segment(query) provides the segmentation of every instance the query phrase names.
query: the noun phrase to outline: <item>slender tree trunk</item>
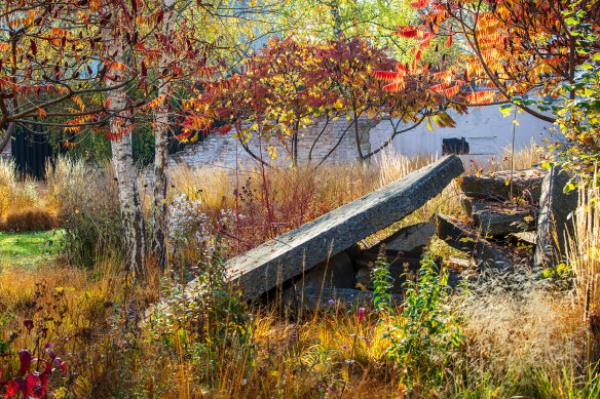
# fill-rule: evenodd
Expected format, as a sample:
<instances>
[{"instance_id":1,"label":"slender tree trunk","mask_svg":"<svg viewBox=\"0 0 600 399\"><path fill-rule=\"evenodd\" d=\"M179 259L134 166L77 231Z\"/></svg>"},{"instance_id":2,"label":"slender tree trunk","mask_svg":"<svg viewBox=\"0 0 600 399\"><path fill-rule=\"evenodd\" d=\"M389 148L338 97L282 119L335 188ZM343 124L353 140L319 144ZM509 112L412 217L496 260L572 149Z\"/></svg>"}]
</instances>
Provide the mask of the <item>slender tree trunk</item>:
<instances>
[{"instance_id":1,"label":"slender tree trunk","mask_svg":"<svg viewBox=\"0 0 600 399\"><path fill-rule=\"evenodd\" d=\"M152 251L157 258L162 271L167 265L167 249L166 245L168 212L167 197L168 178L167 173L168 151L169 117L169 100L171 88L168 79L158 79L158 96L164 98L155 111L154 131L155 141L153 211ZM165 41L171 38L175 28L176 16L174 8L175 0L163 0L163 24L162 31ZM159 73L168 68L172 61L172 52L166 47L162 53L159 65Z\"/></svg>"},{"instance_id":2,"label":"slender tree trunk","mask_svg":"<svg viewBox=\"0 0 600 399\"><path fill-rule=\"evenodd\" d=\"M121 216L124 230L125 252L125 264L128 271L135 273L137 278L144 278L146 274L145 265L145 249L144 222L139 192L137 186L137 170L133 159L131 111L128 107L128 97L124 86L113 90L109 90L107 96L109 112L113 115L110 121L112 160L117 182ZM121 34L107 31L104 39L113 44L110 49L110 59L120 65L128 65L126 43ZM124 72L116 68L108 71L105 83L107 88L114 87L122 83L126 78Z\"/></svg>"},{"instance_id":3,"label":"slender tree trunk","mask_svg":"<svg viewBox=\"0 0 600 399\"><path fill-rule=\"evenodd\" d=\"M120 206L123 225L124 229L125 249L125 262L127 270L135 273L136 277L140 278L144 278L146 273L145 266L145 251L144 222L139 192L137 188L137 172L133 159L131 131L116 139L111 140L112 160L112 164L114 168L117 180Z\"/></svg>"}]
</instances>

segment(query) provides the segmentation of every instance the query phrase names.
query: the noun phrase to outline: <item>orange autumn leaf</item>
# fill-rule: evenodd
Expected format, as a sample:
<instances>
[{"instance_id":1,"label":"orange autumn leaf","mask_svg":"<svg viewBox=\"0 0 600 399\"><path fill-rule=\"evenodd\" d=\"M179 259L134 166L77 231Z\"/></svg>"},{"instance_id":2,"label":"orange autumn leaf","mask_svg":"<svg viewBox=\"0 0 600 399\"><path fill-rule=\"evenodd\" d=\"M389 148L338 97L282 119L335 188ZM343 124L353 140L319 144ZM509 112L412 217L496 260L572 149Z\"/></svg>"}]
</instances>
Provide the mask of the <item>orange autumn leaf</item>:
<instances>
[{"instance_id":1,"label":"orange autumn leaf","mask_svg":"<svg viewBox=\"0 0 600 399\"><path fill-rule=\"evenodd\" d=\"M400 26L395 33L397 35L404 38L416 38L418 35L418 31L416 27L412 26Z\"/></svg>"},{"instance_id":2,"label":"orange autumn leaf","mask_svg":"<svg viewBox=\"0 0 600 399\"><path fill-rule=\"evenodd\" d=\"M415 8L416 9L420 9L424 8L428 6L430 1L428 0L418 0L410 3L411 7Z\"/></svg>"}]
</instances>

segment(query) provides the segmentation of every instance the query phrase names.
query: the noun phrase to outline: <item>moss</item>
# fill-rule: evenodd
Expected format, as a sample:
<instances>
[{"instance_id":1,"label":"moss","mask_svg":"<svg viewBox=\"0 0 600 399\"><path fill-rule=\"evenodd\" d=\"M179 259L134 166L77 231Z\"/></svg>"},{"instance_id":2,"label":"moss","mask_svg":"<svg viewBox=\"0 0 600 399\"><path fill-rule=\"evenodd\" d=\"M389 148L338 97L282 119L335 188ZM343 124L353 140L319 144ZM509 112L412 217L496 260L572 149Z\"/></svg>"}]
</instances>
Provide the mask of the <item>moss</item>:
<instances>
[{"instance_id":1,"label":"moss","mask_svg":"<svg viewBox=\"0 0 600 399\"><path fill-rule=\"evenodd\" d=\"M59 255L63 240L64 235L64 231L60 230L53 230L44 232L8 233L4 233L0 232L0 264L3 267L19 267L36 268L46 262L51 262Z\"/></svg>"}]
</instances>

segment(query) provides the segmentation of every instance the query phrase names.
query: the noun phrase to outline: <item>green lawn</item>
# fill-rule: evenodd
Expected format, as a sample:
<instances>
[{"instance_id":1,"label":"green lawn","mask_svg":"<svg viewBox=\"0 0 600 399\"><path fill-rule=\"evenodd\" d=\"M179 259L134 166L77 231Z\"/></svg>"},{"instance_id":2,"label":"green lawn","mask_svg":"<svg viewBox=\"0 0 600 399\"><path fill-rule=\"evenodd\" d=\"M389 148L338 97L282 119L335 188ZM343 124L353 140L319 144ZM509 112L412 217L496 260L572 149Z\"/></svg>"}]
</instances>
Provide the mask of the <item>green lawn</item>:
<instances>
[{"instance_id":1,"label":"green lawn","mask_svg":"<svg viewBox=\"0 0 600 399\"><path fill-rule=\"evenodd\" d=\"M0 232L0 266L5 267L16 267L35 268L41 265L45 262L52 262L59 253L64 235L63 230L54 230L45 232L9 233Z\"/></svg>"}]
</instances>

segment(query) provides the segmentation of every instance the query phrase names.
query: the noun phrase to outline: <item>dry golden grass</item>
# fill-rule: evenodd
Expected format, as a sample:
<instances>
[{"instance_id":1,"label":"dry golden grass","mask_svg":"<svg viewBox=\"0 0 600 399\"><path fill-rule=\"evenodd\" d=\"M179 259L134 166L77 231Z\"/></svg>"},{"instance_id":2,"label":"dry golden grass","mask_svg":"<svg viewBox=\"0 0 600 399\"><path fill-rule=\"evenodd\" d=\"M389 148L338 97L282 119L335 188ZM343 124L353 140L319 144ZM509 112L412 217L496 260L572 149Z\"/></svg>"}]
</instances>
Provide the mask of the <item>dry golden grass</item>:
<instances>
[{"instance_id":1,"label":"dry golden grass","mask_svg":"<svg viewBox=\"0 0 600 399\"><path fill-rule=\"evenodd\" d=\"M585 345L585 334L587 327L579 316L579 310L571 306L571 302L562 294L535 289L518 298L505 292L470 298L462 304L466 317L464 325L465 331L472 341L472 350L478 351L477 356L483 358L492 358L496 362L506 364L545 364L560 364L580 356Z\"/></svg>"},{"instance_id":2,"label":"dry golden grass","mask_svg":"<svg viewBox=\"0 0 600 399\"><path fill-rule=\"evenodd\" d=\"M28 178L22 179L18 179L16 175L15 166L13 162L0 159L0 218L4 217L10 210L20 210L24 208L44 207L45 203L41 197L39 191L38 183Z\"/></svg>"},{"instance_id":3,"label":"dry golden grass","mask_svg":"<svg viewBox=\"0 0 600 399\"><path fill-rule=\"evenodd\" d=\"M22 232L45 231L51 230L58 227L58 221L55 214L45 209L29 208L18 210L13 210L9 211L3 220L0 220L0 231L15 232Z\"/></svg>"},{"instance_id":4,"label":"dry golden grass","mask_svg":"<svg viewBox=\"0 0 600 399\"><path fill-rule=\"evenodd\" d=\"M215 216L224 208L232 210L236 222L228 228L228 238L232 241L231 254L242 252L288 230L295 228L363 195L382 187L432 162L432 158L422 157L413 159L385 153L376 162L352 163L337 165L324 165L318 168L304 166L294 169L260 168L236 174L222 169L192 169L184 165L176 165L169 171L171 180L170 197L184 192L190 199L200 199L203 204L203 209L208 215ZM453 183L440 195L406 219L379 233L380 238L405 225L426 220L438 211L453 215L460 211L459 202L454 200L459 195L458 186Z\"/></svg>"},{"instance_id":5,"label":"dry golden grass","mask_svg":"<svg viewBox=\"0 0 600 399\"><path fill-rule=\"evenodd\" d=\"M506 293L474 298L456 297L455 304L461 311L466 342L458 358L449 363L444 384L428 386L425 378L411 390L402 384L402 366L391 362L386 355L390 343L384 334L398 322L398 318L379 317L373 312L360 322L355 311L337 308L299 318L289 315L282 317L278 310L250 309L251 318L244 326L247 338L226 340L220 335L201 337L202 324L186 329L175 323L162 335L134 319L147 302L159 300L159 275L153 270L152 284L147 287L131 286L121 271L121 262L113 258L98 260L90 271L69 267L43 267L36 271L8 270L0 274L0 340L7 341L15 330L19 332L11 347L31 347L33 338L22 329L22 320L32 318L37 322L51 316L55 321L48 322L48 339L56 343L56 351L70 363L71 378L52 380L54 398L327 398L502 398L511 397L583 399L588 391L578 390L586 377L585 351L589 344L588 324L581 313L598 302L598 200L598 191L590 192L578 213L578 232L569 255L577 280L576 302L562 292L533 291L516 298ZM193 170L180 166L172 170L171 196L184 192L190 197L203 199L205 212L215 215L224 205L254 218L232 232L252 245L322 214L403 176L429 161L384 157L380 165L327 166L317 170L268 170L265 179L260 170L239 177L216 170ZM457 199L458 187L453 183L443 193L401 223L425 221L436 211L452 214L460 211ZM48 191L60 207L60 191L85 175L84 166L63 164L48 183ZM525 167L535 163L530 152L518 165ZM245 189L244 198L235 195L235 189ZM234 327L226 333L236 335ZM243 250L244 244L233 250Z\"/></svg>"},{"instance_id":6,"label":"dry golden grass","mask_svg":"<svg viewBox=\"0 0 600 399\"><path fill-rule=\"evenodd\" d=\"M582 309L582 316L584 320L588 319L591 313L600 314L600 187L594 186L580 191L579 205L573 216L573 222L575 227L574 236L569 238L566 250L568 262L575 275L575 293L574 300Z\"/></svg>"}]
</instances>

